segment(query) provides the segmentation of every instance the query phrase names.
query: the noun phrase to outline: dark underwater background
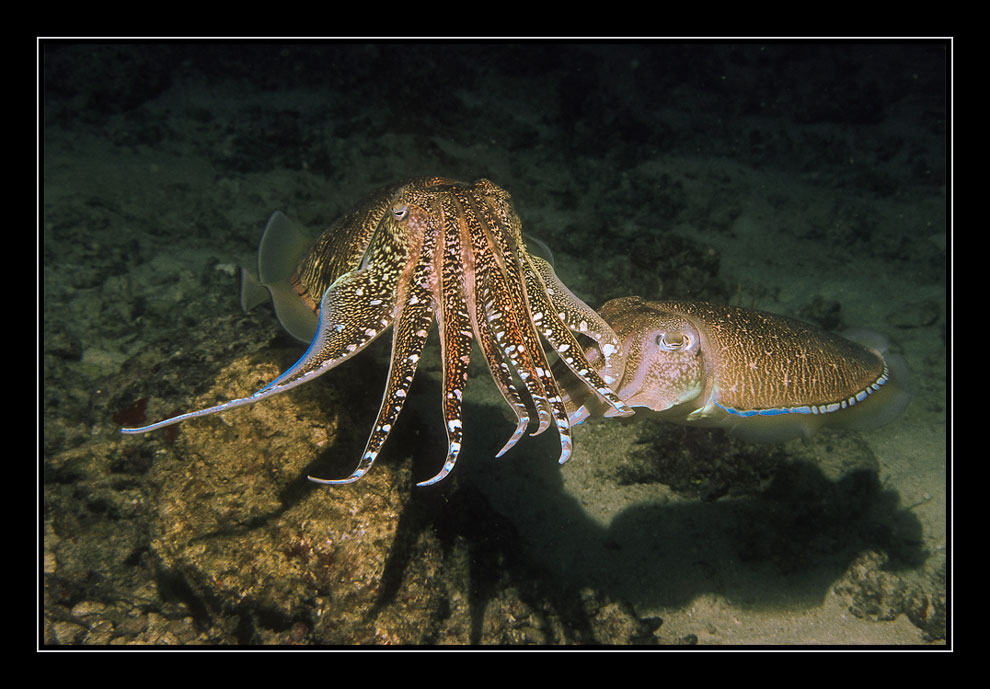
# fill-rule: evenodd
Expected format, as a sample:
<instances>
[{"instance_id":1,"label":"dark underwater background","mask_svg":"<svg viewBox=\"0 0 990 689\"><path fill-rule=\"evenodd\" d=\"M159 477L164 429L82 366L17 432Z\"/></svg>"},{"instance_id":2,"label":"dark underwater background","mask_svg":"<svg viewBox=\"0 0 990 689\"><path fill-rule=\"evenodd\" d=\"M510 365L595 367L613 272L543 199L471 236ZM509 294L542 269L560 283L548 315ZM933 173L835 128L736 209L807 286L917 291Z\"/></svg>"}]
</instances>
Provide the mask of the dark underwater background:
<instances>
[{"instance_id":1,"label":"dark underwater background","mask_svg":"<svg viewBox=\"0 0 990 689\"><path fill-rule=\"evenodd\" d=\"M931 41L553 42L40 42L42 365L40 645L175 644L898 645L945 644L948 636L947 417L948 43ZM893 424L868 432L823 432L808 442L750 446L719 431L671 426L648 416L590 421L575 429L575 456L561 467L554 433L528 438L495 460L514 424L482 365L474 365L466 399L465 446L453 475L430 489L413 486L437 471L445 454L437 343L434 337L396 430L371 473L356 485L329 488L306 482L305 475L344 476L355 466L376 414L387 371L386 341L305 386L257 405L143 436L125 437L118 430L251 393L294 362L305 348L282 332L269 306L240 312L239 266L252 266L265 221L278 208L315 235L377 187L406 177L490 178L510 192L526 233L550 246L559 277L591 307L624 295L730 303L797 317L835 331L858 326L882 333L910 366L913 401Z\"/></svg>"}]
</instances>

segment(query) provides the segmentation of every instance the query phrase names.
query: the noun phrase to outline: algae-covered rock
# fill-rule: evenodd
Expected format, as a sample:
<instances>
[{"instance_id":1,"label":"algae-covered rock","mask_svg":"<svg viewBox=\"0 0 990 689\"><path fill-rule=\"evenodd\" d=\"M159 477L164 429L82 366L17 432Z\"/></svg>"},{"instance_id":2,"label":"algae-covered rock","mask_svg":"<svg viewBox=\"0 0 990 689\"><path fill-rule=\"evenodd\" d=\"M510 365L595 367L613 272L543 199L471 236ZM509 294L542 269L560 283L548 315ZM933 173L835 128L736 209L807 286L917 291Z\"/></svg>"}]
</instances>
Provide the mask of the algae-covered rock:
<instances>
[{"instance_id":1,"label":"algae-covered rock","mask_svg":"<svg viewBox=\"0 0 990 689\"><path fill-rule=\"evenodd\" d=\"M266 630L251 641L272 641L271 630L287 629L292 641L312 640L322 643L383 643L395 638L386 627L375 624L371 610L379 600L384 569L394 543L400 515L408 502L412 483L408 466L381 465L356 484L328 488L307 482L306 473L318 473L321 459L341 449L335 445L340 419L340 403L329 386L311 385L246 408L183 423L170 457L157 461L151 477L157 491L151 548L169 574L181 581L218 613L245 613ZM221 371L212 390L190 403L192 407L207 406L221 398L244 396L279 374L275 364L242 357ZM415 643L415 636L402 640Z\"/></svg>"}]
</instances>

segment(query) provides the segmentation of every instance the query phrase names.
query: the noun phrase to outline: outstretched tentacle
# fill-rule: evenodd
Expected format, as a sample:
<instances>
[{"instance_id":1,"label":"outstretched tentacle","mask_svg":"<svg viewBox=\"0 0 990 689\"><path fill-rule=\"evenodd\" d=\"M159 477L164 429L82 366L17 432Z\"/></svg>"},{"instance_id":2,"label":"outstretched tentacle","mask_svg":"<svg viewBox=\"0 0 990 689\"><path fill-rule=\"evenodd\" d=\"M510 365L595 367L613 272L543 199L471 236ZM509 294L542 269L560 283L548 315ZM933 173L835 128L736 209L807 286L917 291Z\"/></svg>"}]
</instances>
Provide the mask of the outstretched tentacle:
<instances>
[{"instance_id":1,"label":"outstretched tentacle","mask_svg":"<svg viewBox=\"0 0 990 689\"><path fill-rule=\"evenodd\" d=\"M138 434L154 430L190 419L226 411L254 403L283 392L323 374L362 350L382 333L391 323L394 294L394 282L382 281L382 276L370 268L365 270L349 273L340 277L325 293L321 302L320 317L316 335L305 353L294 365L249 397L232 400L207 408L180 415L144 427L120 429L125 434Z\"/></svg>"}]
</instances>

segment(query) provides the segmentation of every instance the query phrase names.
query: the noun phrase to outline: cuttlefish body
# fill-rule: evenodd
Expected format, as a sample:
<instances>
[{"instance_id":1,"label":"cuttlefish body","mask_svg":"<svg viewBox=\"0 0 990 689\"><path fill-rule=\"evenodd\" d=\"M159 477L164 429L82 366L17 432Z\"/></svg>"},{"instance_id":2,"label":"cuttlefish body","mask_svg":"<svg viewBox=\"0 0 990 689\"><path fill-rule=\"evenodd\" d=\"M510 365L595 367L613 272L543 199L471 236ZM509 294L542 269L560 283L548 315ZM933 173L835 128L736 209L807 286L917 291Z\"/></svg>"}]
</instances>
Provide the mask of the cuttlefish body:
<instances>
[{"instance_id":1,"label":"cuttlefish body","mask_svg":"<svg viewBox=\"0 0 990 689\"><path fill-rule=\"evenodd\" d=\"M701 302L648 302L638 297L626 297L607 302L598 312L618 335L622 350L621 380L614 388L627 406L651 408L671 421L726 428L748 440L775 441L809 435L822 426L866 429L886 423L902 411L908 400L906 367L901 359L886 353L882 338L864 332L856 336L863 344L797 320L764 312ZM572 425L607 409L577 387L567 400ZM592 365L601 366L604 360L593 344L585 352Z\"/></svg>"},{"instance_id":2,"label":"cuttlefish body","mask_svg":"<svg viewBox=\"0 0 990 689\"><path fill-rule=\"evenodd\" d=\"M499 455L511 448L533 422L535 435L555 427L560 440L560 463L571 457L572 443L568 414L544 347L544 340L570 372L619 415L632 414L612 389L611 361L617 353L618 341L603 320L561 283L547 262L529 253L523 241L521 222L506 191L485 178L468 183L440 177L425 177L389 185L361 202L314 241L301 232L281 213L273 214L259 248L259 279L245 279L241 302L246 309L271 295L281 324L296 338L311 344L294 366L251 396L227 401L139 428L121 429L131 435L252 404L306 383L341 364L388 331L392 331L392 354L381 407L361 459L349 477L312 480L334 485L356 481L370 469L397 420L409 392L430 329L437 323L442 357L442 410L448 442L447 455L439 472L421 486L441 481L454 467L462 446L462 400L475 341L479 346L498 389L516 417L516 428ZM602 365L594 368L586 361L575 333L596 340Z\"/></svg>"}]
</instances>

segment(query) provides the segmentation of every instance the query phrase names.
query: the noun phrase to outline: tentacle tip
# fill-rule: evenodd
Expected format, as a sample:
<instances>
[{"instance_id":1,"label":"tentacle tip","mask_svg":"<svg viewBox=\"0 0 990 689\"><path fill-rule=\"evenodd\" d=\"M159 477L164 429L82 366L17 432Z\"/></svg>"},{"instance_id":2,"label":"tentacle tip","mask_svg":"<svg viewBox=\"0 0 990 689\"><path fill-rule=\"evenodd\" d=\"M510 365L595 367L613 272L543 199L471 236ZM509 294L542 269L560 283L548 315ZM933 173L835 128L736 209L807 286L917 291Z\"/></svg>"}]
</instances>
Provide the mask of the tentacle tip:
<instances>
[{"instance_id":1,"label":"tentacle tip","mask_svg":"<svg viewBox=\"0 0 990 689\"><path fill-rule=\"evenodd\" d=\"M306 475L309 481L323 485L341 485L353 483L360 479L363 473L356 473L344 479L327 479Z\"/></svg>"},{"instance_id":2,"label":"tentacle tip","mask_svg":"<svg viewBox=\"0 0 990 689\"><path fill-rule=\"evenodd\" d=\"M525 423L521 422L510 438L494 457L499 458L515 446L519 439L524 435L528 423L528 419Z\"/></svg>"},{"instance_id":3,"label":"tentacle tip","mask_svg":"<svg viewBox=\"0 0 990 689\"><path fill-rule=\"evenodd\" d=\"M124 434L131 435L142 434L159 428L164 426L171 425L165 422L159 422L141 427L131 427L121 428L120 432ZM170 422L170 419L165 420Z\"/></svg>"},{"instance_id":4,"label":"tentacle tip","mask_svg":"<svg viewBox=\"0 0 990 689\"><path fill-rule=\"evenodd\" d=\"M457 456L455 452L448 455L443 467L438 474L430 479L416 484L419 487L423 487L432 485L440 481L444 478L451 472L455 465Z\"/></svg>"},{"instance_id":5,"label":"tentacle tip","mask_svg":"<svg viewBox=\"0 0 990 689\"><path fill-rule=\"evenodd\" d=\"M537 436L541 434L551 427L549 421L546 423L542 423L533 431L528 434L531 436Z\"/></svg>"},{"instance_id":6,"label":"tentacle tip","mask_svg":"<svg viewBox=\"0 0 990 689\"><path fill-rule=\"evenodd\" d=\"M445 469L435 476L425 481L420 482L415 485L418 487L425 487L433 485L445 478L448 472Z\"/></svg>"}]
</instances>

